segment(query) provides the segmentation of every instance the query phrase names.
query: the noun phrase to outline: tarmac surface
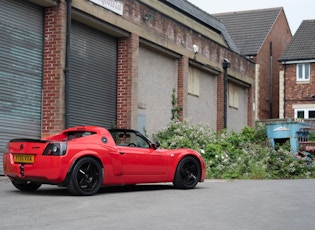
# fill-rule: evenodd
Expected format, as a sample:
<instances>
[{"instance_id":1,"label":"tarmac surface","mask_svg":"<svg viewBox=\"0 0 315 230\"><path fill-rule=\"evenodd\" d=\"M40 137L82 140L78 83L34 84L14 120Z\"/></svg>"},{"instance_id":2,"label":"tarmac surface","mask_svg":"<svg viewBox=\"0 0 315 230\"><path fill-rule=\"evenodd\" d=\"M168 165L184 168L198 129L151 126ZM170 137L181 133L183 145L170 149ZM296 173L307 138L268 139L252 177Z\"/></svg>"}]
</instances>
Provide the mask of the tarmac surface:
<instances>
[{"instance_id":1,"label":"tarmac surface","mask_svg":"<svg viewBox=\"0 0 315 230\"><path fill-rule=\"evenodd\" d=\"M49 185L44 185L37 191L30 193L22 192L14 188L8 179L0 176L0 229L7 229L98 229L131 230L135 229L165 230L208 229L223 230L264 230L268 229L275 230L314 230L315 194L315 179L295 180L238 180L232 181L210 180L198 184L196 188L191 190L176 190L170 183L162 184L149 184L132 186L102 188L99 193L93 196L83 197L70 195L66 188Z\"/></svg>"}]
</instances>

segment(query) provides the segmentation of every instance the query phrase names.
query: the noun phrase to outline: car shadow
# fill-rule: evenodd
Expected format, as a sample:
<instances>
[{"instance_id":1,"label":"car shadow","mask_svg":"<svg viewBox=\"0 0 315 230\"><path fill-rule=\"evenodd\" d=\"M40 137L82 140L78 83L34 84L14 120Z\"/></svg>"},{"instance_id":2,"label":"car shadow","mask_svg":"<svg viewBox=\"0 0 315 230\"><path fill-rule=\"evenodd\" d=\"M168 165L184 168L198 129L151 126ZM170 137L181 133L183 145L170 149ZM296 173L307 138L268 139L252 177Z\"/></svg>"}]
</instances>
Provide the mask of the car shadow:
<instances>
[{"instance_id":1,"label":"car shadow","mask_svg":"<svg viewBox=\"0 0 315 230\"><path fill-rule=\"evenodd\" d=\"M171 184L141 184L137 185L129 185L115 186L101 187L98 193L94 194L94 196L98 195L107 194L124 193L131 192L155 191L162 190L169 190L173 189L175 190L174 186ZM55 185L42 185L38 190L30 192L17 190L9 191L17 194L22 193L26 195L41 196L73 196L67 189L66 187L59 187Z\"/></svg>"},{"instance_id":2,"label":"car shadow","mask_svg":"<svg viewBox=\"0 0 315 230\"><path fill-rule=\"evenodd\" d=\"M106 187L102 187L98 193L98 194L107 193L119 193L134 192L138 192L158 190L166 190L175 189L173 185L171 184L140 184L138 185L131 185Z\"/></svg>"}]
</instances>

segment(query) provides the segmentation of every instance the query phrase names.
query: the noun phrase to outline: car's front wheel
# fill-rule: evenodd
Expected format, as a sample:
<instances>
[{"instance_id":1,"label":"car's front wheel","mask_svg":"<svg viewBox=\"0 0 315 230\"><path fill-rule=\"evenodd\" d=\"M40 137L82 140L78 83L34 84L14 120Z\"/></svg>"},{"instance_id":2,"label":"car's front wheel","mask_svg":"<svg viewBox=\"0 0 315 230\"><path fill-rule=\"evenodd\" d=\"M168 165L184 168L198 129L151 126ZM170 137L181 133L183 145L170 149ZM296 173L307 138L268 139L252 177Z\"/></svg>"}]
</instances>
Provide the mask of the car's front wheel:
<instances>
[{"instance_id":1,"label":"car's front wheel","mask_svg":"<svg viewBox=\"0 0 315 230\"><path fill-rule=\"evenodd\" d=\"M188 156L189 157L184 157L179 163L176 170L175 177L173 183L176 188L185 189L191 189L195 187L199 181L201 176L201 170L199 162L194 157Z\"/></svg>"},{"instance_id":2,"label":"car's front wheel","mask_svg":"<svg viewBox=\"0 0 315 230\"><path fill-rule=\"evenodd\" d=\"M28 181L20 181L12 179L11 181L14 186L15 187L20 190L23 191L34 191L38 189L41 185L42 184L35 183Z\"/></svg>"},{"instance_id":3,"label":"car's front wheel","mask_svg":"<svg viewBox=\"0 0 315 230\"><path fill-rule=\"evenodd\" d=\"M90 157L87 157L80 159L74 166L71 172L70 179L69 177L68 189L72 194L77 195L92 195L98 192L102 184L103 176L103 171L98 161Z\"/></svg>"}]
</instances>

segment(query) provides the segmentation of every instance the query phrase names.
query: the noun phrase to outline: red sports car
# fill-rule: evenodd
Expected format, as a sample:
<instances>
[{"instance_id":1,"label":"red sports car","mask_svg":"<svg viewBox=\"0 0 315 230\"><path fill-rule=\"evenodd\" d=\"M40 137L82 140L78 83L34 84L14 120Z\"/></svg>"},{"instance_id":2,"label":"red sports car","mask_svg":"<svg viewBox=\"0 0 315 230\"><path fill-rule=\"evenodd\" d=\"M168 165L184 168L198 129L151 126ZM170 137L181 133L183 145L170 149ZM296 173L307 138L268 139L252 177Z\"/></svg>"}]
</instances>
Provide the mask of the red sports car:
<instances>
[{"instance_id":1,"label":"red sports car","mask_svg":"<svg viewBox=\"0 0 315 230\"><path fill-rule=\"evenodd\" d=\"M153 143L139 132L128 129L107 129L95 126L77 126L66 130L56 135L41 140L29 139L14 139L10 140L3 155L4 169L5 175L9 177L15 187L23 191L34 191L44 184L53 184L67 187L72 194L79 195L92 195L98 192L101 186L124 185L133 185L141 183L172 182L176 188L187 189L192 189L200 182L204 181L206 172L205 164L201 155L196 151L189 149L182 149L168 150L159 148L159 143Z\"/></svg>"}]
</instances>

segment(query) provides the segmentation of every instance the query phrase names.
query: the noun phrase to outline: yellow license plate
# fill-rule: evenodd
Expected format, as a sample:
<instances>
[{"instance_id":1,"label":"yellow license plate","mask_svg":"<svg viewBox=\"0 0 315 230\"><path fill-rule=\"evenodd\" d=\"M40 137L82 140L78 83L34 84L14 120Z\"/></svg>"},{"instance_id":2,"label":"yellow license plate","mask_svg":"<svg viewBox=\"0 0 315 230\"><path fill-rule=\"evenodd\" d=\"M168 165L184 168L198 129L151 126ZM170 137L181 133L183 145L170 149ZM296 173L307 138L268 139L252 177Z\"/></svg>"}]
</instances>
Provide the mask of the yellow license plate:
<instances>
[{"instance_id":1,"label":"yellow license plate","mask_svg":"<svg viewBox=\"0 0 315 230\"><path fill-rule=\"evenodd\" d=\"M17 163L34 163L34 155L19 154L15 154L14 157L14 162Z\"/></svg>"}]
</instances>

